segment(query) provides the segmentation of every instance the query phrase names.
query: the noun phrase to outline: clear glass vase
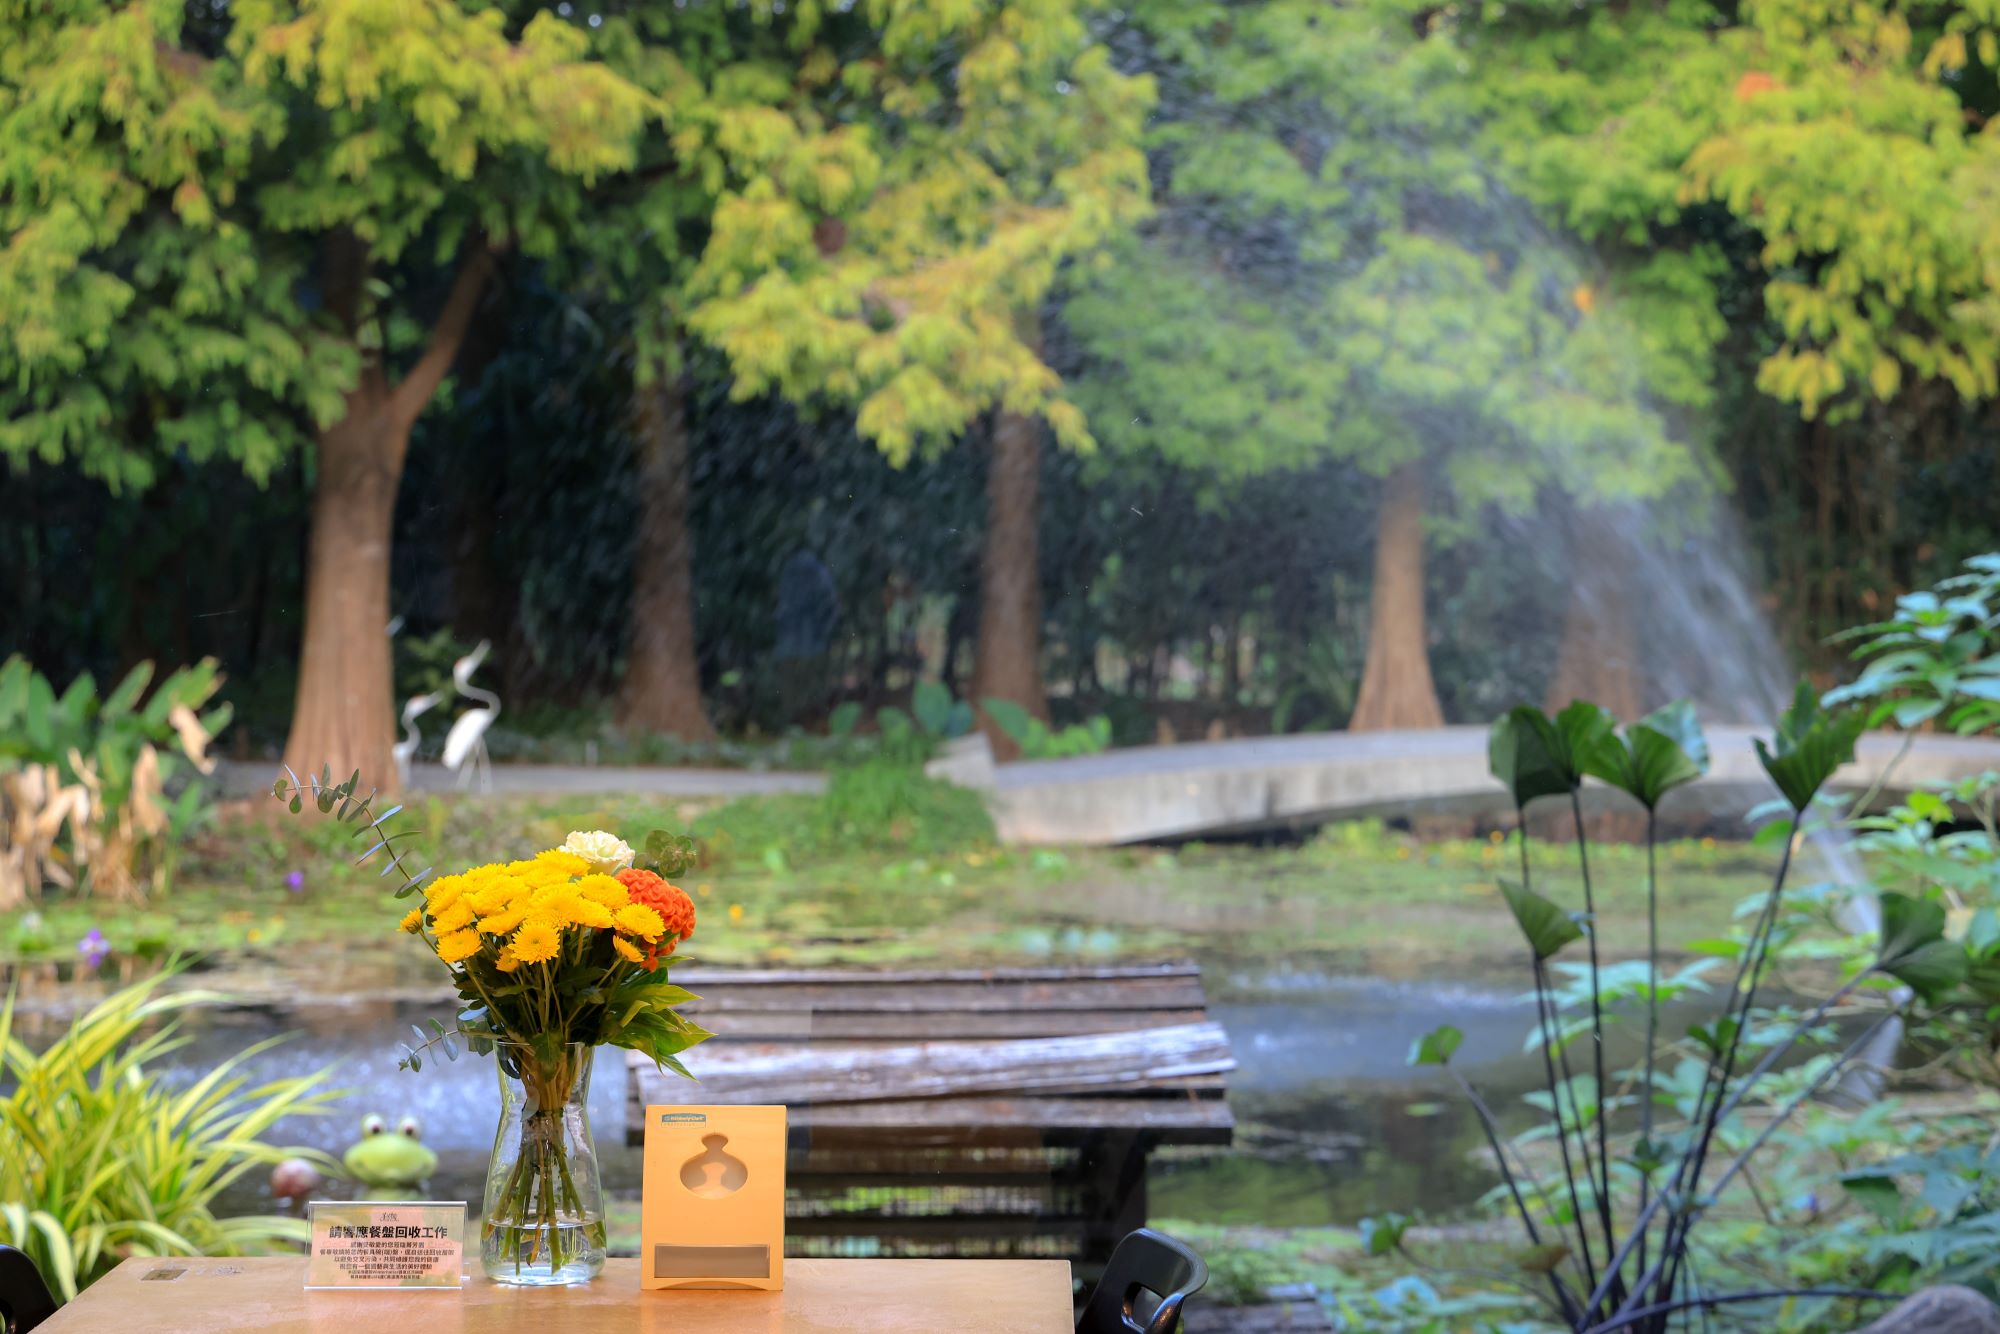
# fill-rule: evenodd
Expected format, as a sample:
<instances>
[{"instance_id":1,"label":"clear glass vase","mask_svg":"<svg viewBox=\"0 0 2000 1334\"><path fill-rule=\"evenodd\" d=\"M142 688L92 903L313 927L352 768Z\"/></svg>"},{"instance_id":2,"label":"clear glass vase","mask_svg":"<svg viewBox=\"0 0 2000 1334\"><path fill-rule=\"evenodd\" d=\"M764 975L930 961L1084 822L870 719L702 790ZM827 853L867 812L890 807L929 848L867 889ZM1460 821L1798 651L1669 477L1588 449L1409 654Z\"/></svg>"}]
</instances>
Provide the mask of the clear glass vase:
<instances>
[{"instance_id":1,"label":"clear glass vase","mask_svg":"<svg viewBox=\"0 0 2000 1334\"><path fill-rule=\"evenodd\" d=\"M603 1191L587 1106L593 1049L584 1043L495 1043L502 1107L484 1194L481 1258L484 1270L491 1280L508 1285L547 1286L587 1282L601 1272L606 1258L607 1240Z\"/></svg>"}]
</instances>

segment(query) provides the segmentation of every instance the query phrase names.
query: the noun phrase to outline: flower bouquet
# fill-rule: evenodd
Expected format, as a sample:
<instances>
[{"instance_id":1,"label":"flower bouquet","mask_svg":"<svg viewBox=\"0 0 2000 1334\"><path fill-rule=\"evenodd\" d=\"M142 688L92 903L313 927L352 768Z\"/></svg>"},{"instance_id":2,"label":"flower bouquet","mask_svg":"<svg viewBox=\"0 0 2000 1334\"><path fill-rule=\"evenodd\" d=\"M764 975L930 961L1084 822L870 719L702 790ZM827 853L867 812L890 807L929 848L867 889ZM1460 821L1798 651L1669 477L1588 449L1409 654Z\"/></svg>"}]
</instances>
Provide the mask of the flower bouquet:
<instances>
[{"instance_id":1,"label":"flower bouquet","mask_svg":"<svg viewBox=\"0 0 2000 1334\"><path fill-rule=\"evenodd\" d=\"M493 1050L502 1080L502 1116L487 1185L482 1230L482 1259L489 1276L501 1282L558 1283L589 1277L601 1269L605 1250L604 1210L586 1111L591 1052L600 1044L635 1049L686 1075L676 1055L709 1035L673 1008L692 996L665 975L674 951L696 928L693 901L651 866L635 865L633 849L610 833L572 833L564 845L522 861L481 866L430 881L422 887L423 904L404 916L402 929L422 937L452 972L463 1003L456 1030L475 1051ZM678 851L672 838L660 833L648 844L654 866ZM421 1066L421 1047L408 1052L405 1063ZM448 1042L451 1034L434 1032L428 1043Z\"/></svg>"},{"instance_id":2,"label":"flower bouquet","mask_svg":"<svg viewBox=\"0 0 2000 1334\"><path fill-rule=\"evenodd\" d=\"M401 1061L414 1071L433 1047L454 1058L465 1048L496 1056L503 1109L484 1196L481 1257L488 1276L501 1283L537 1285L583 1282L602 1270L606 1247L604 1201L586 1109L593 1050L602 1044L640 1051L665 1068L688 1075L677 1054L711 1035L674 1009L694 996L667 978L675 950L696 929L694 902L666 879L691 862L691 841L655 830L639 852L604 831L572 833L564 845L525 860L484 865L432 879L428 870L411 875L384 824L396 811L374 817L353 794L356 779L332 786L324 778L275 789L297 811L308 794L324 810L357 822L379 840L362 861L380 850L405 879L398 896L422 896L401 921L402 930L421 938L450 970L462 1005L454 1027L435 1022Z\"/></svg>"}]
</instances>

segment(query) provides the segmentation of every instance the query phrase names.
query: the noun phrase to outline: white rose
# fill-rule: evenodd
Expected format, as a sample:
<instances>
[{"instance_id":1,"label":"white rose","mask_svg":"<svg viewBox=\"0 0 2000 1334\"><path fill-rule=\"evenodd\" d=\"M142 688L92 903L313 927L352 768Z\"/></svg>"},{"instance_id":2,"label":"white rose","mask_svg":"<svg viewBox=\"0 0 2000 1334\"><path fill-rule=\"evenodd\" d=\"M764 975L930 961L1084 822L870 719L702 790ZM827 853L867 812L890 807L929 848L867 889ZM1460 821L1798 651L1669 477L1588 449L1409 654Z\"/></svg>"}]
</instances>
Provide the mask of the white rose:
<instances>
[{"instance_id":1,"label":"white rose","mask_svg":"<svg viewBox=\"0 0 2000 1334\"><path fill-rule=\"evenodd\" d=\"M563 845L563 850L581 857L590 862L593 872L610 875L631 867L634 856L633 848L606 830L587 831L571 831Z\"/></svg>"}]
</instances>

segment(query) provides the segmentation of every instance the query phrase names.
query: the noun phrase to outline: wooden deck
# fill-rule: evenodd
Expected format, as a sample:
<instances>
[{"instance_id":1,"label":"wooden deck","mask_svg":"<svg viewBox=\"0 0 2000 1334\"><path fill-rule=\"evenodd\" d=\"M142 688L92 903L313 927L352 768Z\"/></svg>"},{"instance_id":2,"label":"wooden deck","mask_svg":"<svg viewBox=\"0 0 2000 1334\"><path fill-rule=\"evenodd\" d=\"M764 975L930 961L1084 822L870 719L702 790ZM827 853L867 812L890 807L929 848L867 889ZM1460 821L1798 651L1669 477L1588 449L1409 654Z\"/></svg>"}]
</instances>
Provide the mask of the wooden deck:
<instances>
[{"instance_id":1,"label":"wooden deck","mask_svg":"<svg viewBox=\"0 0 2000 1334\"><path fill-rule=\"evenodd\" d=\"M789 1233L801 1254L1038 1255L1100 1261L1118 1235L1144 1222L1146 1159L1162 1144L1224 1145L1234 1133L1225 1080L1234 1063L1225 1032L1209 1020L1198 968L1190 962L1086 969L677 971L674 979L702 996L686 1010L719 1035L690 1057L700 1082L691 1085L634 1055L628 1063L628 1140L642 1140L644 1106L664 1102L785 1103L790 1107Z\"/></svg>"}]
</instances>

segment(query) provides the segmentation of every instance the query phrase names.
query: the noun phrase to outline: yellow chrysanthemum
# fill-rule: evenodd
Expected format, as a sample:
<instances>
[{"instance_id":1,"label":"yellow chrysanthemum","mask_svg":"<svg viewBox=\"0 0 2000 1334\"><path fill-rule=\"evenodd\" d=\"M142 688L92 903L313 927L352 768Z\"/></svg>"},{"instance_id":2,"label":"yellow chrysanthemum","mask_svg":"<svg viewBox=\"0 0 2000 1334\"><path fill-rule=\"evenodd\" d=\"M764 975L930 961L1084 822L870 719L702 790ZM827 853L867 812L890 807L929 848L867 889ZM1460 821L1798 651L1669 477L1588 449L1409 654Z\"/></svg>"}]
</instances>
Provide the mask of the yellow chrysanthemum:
<instances>
[{"instance_id":1,"label":"yellow chrysanthemum","mask_svg":"<svg viewBox=\"0 0 2000 1334\"><path fill-rule=\"evenodd\" d=\"M427 907L434 916L455 903L468 887L463 876L449 875L434 881L424 890Z\"/></svg>"},{"instance_id":2,"label":"yellow chrysanthemum","mask_svg":"<svg viewBox=\"0 0 2000 1334\"><path fill-rule=\"evenodd\" d=\"M511 948L514 956L524 963L542 962L553 957L560 951L560 932L546 923L531 920L516 932L511 942Z\"/></svg>"},{"instance_id":3,"label":"yellow chrysanthemum","mask_svg":"<svg viewBox=\"0 0 2000 1334\"><path fill-rule=\"evenodd\" d=\"M614 926L615 919L611 909L600 903L577 896L571 904L571 920L575 925L596 929L608 929Z\"/></svg>"},{"instance_id":4,"label":"yellow chrysanthemum","mask_svg":"<svg viewBox=\"0 0 2000 1334\"><path fill-rule=\"evenodd\" d=\"M441 936L437 942L437 952L440 959L448 964L458 963L478 953L481 947L481 941L477 932L469 930L460 930Z\"/></svg>"},{"instance_id":5,"label":"yellow chrysanthemum","mask_svg":"<svg viewBox=\"0 0 2000 1334\"><path fill-rule=\"evenodd\" d=\"M586 859L572 852L559 848L555 848L538 853L534 860L555 868L568 877L581 877L590 871L590 864Z\"/></svg>"},{"instance_id":6,"label":"yellow chrysanthemum","mask_svg":"<svg viewBox=\"0 0 2000 1334\"><path fill-rule=\"evenodd\" d=\"M400 929L407 933L415 934L421 929L423 910L419 908L412 908L403 918L400 924Z\"/></svg>"},{"instance_id":7,"label":"yellow chrysanthemum","mask_svg":"<svg viewBox=\"0 0 2000 1334\"><path fill-rule=\"evenodd\" d=\"M501 912L518 896L517 888L510 882L499 880L480 884L465 895L461 901L471 906L475 913L482 918Z\"/></svg>"},{"instance_id":8,"label":"yellow chrysanthemum","mask_svg":"<svg viewBox=\"0 0 2000 1334\"><path fill-rule=\"evenodd\" d=\"M565 884L540 891L536 894L529 911L529 916L562 927L578 924L580 911L586 902Z\"/></svg>"},{"instance_id":9,"label":"yellow chrysanthemum","mask_svg":"<svg viewBox=\"0 0 2000 1334\"><path fill-rule=\"evenodd\" d=\"M581 896L614 911L625 906L630 901L627 888L613 876L592 873L577 882L576 889Z\"/></svg>"},{"instance_id":10,"label":"yellow chrysanthemum","mask_svg":"<svg viewBox=\"0 0 2000 1334\"><path fill-rule=\"evenodd\" d=\"M536 889L567 884L570 878L568 873L548 863L537 861L515 862L510 868L510 873L518 883Z\"/></svg>"},{"instance_id":11,"label":"yellow chrysanthemum","mask_svg":"<svg viewBox=\"0 0 2000 1334\"><path fill-rule=\"evenodd\" d=\"M617 954L629 962L636 964L642 962L644 956L638 947L622 937L613 936L613 947Z\"/></svg>"},{"instance_id":12,"label":"yellow chrysanthemum","mask_svg":"<svg viewBox=\"0 0 2000 1334\"><path fill-rule=\"evenodd\" d=\"M618 929L649 942L657 940L664 930L664 922L658 913L642 904L629 904L616 912L615 919Z\"/></svg>"},{"instance_id":13,"label":"yellow chrysanthemum","mask_svg":"<svg viewBox=\"0 0 2000 1334\"><path fill-rule=\"evenodd\" d=\"M494 915L480 918L478 928L482 933L499 936L509 934L519 927L525 919L526 913L516 905Z\"/></svg>"},{"instance_id":14,"label":"yellow chrysanthemum","mask_svg":"<svg viewBox=\"0 0 2000 1334\"><path fill-rule=\"evenodd\" d=\"M453 933L469 927L473 922L476 915L471 905L461 898L453 902L441 912L432 910L432 929L440 934Z\"/></svg>"},{"instance_id":15,"label":"yellow chrysanthemum","mask_svg":"<svg viewBox=\"0 0 2000 1334\"><path fill-rule=\"evenodd\" d=\"M520 966L520 961L514 954L510 946L502 949L496 964L497 971L504 974L515 972Z\"/></svg>"}]
</instances>

